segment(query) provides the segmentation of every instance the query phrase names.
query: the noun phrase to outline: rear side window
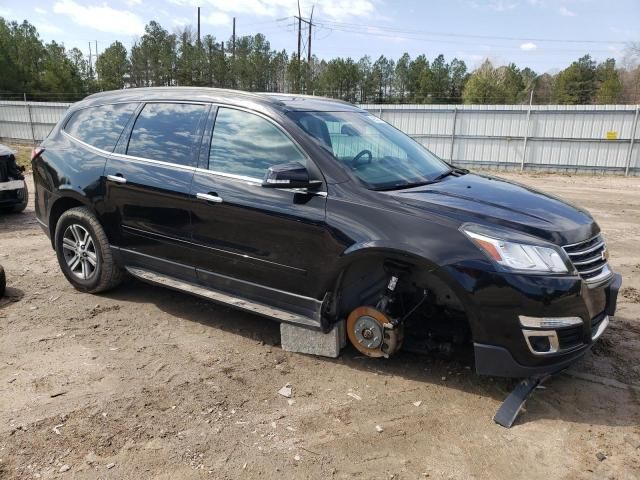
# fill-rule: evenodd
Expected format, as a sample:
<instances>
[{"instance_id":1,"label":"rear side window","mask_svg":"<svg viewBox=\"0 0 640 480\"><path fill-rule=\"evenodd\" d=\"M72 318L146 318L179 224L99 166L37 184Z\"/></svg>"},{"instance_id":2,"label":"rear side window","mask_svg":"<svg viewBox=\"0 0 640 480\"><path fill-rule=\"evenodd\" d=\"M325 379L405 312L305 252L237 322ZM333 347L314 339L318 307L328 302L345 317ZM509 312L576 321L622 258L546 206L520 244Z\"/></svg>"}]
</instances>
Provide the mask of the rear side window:
<instances>
[{"instance_id":1,"label":"rear side window","mask_svg":"<svg viewBox=\"0 0 640 480\"><path fill-rule=\"evenodd\" d=\"M209 170L259 179L263 178L268 168L274 165L294 162L298 162L306 166L306 158L295 145L279 128L260 116L243 111L225 108L220 108L216 117L211 146L209 164Z\"/></svg>"},{"instance_id":2,"label":"rear side window","mask_svg":"<svg viewBox=\"0 0 640 480\"><path fill-rule=\"evenodd\" d=\"M189 166L195 166L193 149L199 123L206 110L205 105L161 103L150 103L145 105L135 122L130 138L127 150L128 155Z\"/></svg>"},{"instance_id":3,"label":"rear side window","mask_svg":"<svg viewBox=\"0 0 640 480\"><path fill-rule=\"evenodd\" d=\"M75 138L95 147L109 152L113 151L118 140L127 122L137 107L137 104L115 104L111 105L106 105L79 110L73 114L66 124L64 130Z\"/></svg>"}]
</instances>

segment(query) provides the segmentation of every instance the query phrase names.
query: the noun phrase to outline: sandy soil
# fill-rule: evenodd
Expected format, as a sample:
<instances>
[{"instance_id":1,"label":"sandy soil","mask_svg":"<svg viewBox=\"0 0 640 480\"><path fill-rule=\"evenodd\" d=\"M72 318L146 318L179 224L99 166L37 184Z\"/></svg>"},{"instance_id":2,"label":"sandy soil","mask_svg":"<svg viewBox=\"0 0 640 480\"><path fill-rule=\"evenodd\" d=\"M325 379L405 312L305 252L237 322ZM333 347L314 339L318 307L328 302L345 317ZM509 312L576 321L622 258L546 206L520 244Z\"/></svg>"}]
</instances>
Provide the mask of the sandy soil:
<instances>
[{"instance_id":1,"label":"sandy soil","mask_svg":"<svg viewBox=\"0 0 640 480\"><path fill-rule=\"evenodd\" d=\"M476 376L463 360L446 361L403 353L390 360L366 359L349 348L335 361L281 351L278 324L178 293L130 280L110 294L95 296L75 292L59 271L53 251L36 222L32 206L22 215L0 215L0 260L8 274L8 297L0 301L0 478L206 478L227 479L246 478L523 479L527 478L640 479L640 179L578 176L502 175L538 187L590 208L606 233L613 265L625 278L617 317L596 348L570 372L554 378L534 394L515 426L510 431L494 424L491 418L514 383ZM293 402L276 393L288 382L293 386Z\"/></svg>"}]
</instances>

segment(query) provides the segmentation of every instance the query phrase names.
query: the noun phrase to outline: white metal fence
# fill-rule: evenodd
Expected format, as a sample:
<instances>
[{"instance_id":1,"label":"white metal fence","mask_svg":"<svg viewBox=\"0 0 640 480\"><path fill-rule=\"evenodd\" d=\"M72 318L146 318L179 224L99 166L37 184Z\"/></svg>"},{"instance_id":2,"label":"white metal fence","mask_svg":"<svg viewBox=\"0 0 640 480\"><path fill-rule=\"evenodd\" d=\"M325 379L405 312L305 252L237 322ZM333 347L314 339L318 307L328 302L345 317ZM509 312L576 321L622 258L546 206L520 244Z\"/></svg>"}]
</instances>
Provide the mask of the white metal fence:
<instances>
[{"instance_id":1,"label":"white metal fence","mask_svg":"<svg viewBox=\"0 0 640 480\"><path fill-rule=\"evenodd\" d=\"M514 105L378 105L368 104L361 107L382 118L413 137L440 157L458 166L515 169L586 171L640 175L640 142L639 107L631 105L577 106L544 105L540 106ZM0 101L0 139L36 142L43 139L71 104L67 103Z\"/></svg>"}]
</instances>

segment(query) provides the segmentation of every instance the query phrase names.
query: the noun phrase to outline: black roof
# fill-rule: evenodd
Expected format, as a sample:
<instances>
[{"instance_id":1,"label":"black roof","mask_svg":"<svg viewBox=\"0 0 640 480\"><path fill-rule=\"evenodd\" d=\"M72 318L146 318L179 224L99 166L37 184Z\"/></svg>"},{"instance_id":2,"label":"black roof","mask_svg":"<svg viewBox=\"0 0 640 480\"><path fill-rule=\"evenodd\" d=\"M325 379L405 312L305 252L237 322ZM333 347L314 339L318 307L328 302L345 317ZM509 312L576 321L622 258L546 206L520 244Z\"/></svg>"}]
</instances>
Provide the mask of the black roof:
<instances>
[{"instance_id":1,"label":"black roof","mask_svg":"<svg viewBox=\"0 0 640 480\"><path fill-rule=\"evenodd\" d=\"M201 101L223 103L260 109L265 108L271 108L282 111L362 111L353 105L344 101L307 95L268 93L255 93L236 90L202 87L145 87L110 91L93 94L85 98L79 105L85 106L128 101L166 100L179 101Z\"/></svg>"}]
</instances>

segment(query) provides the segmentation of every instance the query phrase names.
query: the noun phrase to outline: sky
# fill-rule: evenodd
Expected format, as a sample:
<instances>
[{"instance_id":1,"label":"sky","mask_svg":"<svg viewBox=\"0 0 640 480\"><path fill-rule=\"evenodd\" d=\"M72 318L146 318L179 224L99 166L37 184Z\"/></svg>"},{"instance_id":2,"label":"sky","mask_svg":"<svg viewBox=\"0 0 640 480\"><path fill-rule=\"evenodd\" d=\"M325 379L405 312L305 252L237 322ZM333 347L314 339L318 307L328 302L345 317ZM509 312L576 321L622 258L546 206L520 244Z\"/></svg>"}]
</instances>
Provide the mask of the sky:
<instances>
[{"instance_id":1,"label":"sky","mask_svg":"<svg viewBox=\"0 0 640 480\"><path fill-rule=\"evenodd\" d=\"M627 41L640 41L640 0L300 0L302 16L308 18L313 6L312 53L321 58L329 59L337 56L359 58L367 54L374 60L381 55L396 59L406 51L412 58L424 52L430 60L442 52L448 62L455 57L464 60L471 70L488 57L497 64L514 62L523 69L526 65L539 73L556 72L588 52L597 60L613 57L622 62ZM201 7L201 35L212 34L219 41L231 37L232 18L236 17L236 35L264 33L274 49L298 50L294 17L297 13L297 0L54 0L26 0L16 1L0 0L0 15L10 20L27 20L36 26L43 40L62 42L67 48L78 47L88 55L90 42L94 51L96 40L99 53L117 39L129 48L144 32L144 25L154 19L170 32L197 23L197 6Z\"/></svg>"}]
</instances>

